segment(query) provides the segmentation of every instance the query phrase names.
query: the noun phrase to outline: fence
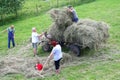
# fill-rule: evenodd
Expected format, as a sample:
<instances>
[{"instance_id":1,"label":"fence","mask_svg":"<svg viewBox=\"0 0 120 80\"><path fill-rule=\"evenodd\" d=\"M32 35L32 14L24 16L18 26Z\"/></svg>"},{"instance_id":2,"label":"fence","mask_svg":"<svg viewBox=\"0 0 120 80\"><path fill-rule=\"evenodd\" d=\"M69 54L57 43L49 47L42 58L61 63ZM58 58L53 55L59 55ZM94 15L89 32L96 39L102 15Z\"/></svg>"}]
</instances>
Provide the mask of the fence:
<instances>
[{"instance_id":1,"label":"fence","mask_svg":"<svg viewBox=\"0 0 120 80\"><path fill-rule=\"evenodd\" d=\"M52 8L55 8L65 6L70 5L74 6L79 5L86 3L88 3L96 0L25 0L25 4L24 2L22 9L18 11L18 18L23 17L25 17L23 18L37 15L41 14L41 13L46 11ZM2 18L1 16L0 21L0 25L6 24L6 20L8 23L16 19L15 15L13 14L8 14L10 15L7 14L6 13L4 17L3 15L3 19L5 20L1 20Z\"/></svg>"},{"instance_id":2,"label":"fence","mask_svg":"<svg viewBox=\"0 0 120 80\"><path fill-rule=\"evenodd\" d=\"M26 16L33 15L38 15L42 12L46 11L52 8L55 8L69 5L75 6L78 5L90 2L94 1L96 0L26 0L25 6L24 4L22 11L21 9L21 14L24 15L28 15Z\"/></svg>"}]
</instances>

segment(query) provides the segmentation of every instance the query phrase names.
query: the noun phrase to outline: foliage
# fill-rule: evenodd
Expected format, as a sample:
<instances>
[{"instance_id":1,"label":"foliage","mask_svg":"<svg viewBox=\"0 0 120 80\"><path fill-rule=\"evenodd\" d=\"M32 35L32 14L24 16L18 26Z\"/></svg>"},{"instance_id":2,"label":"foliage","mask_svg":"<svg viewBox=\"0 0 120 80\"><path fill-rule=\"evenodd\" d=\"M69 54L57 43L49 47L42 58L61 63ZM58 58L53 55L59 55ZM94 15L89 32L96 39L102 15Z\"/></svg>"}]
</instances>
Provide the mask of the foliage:
<instances>
[{"instance_id":1,"label":"foliage","mask_svg":"<svg viewBox=\"0 0 120 80\"><path fill-rule=\"evenodd\" d=\"M16 6L18 6L11 10L10 8L10 12L13 12L17 15L19 16L15 17L15 15L11 14L4 16L4 21L5 19L4 23L5 22L4 24L8 24L7 23L19 18L27 18L33 16L37 16L42 13L52 8L63 7L61 6L71 5L75 6L90 2L94 1L96 0L24 0L24 4L22 8L19 12L17 11L16 13L16 8L18 11L19 7L19 5L20 7L22 2L23 4L23 0L3 0L3 2L8 1L11 5L11 1L13 5L14 2L12 1L14 1L18 2L14 5Z\"/></svg>"},{"instance_id":2,"label":"foliage","mask_svg":"<svg viewBox=\"0 0 120 80\"><path fill-rule=\"evenodd\" d=\"M18 11L21 7L24 0L0 0L0 13L1 19L0 19L2 22L3 18L4 17L6 17L3 15L8 14L14 13L17 17Z\"/></svg>"}]
</instances>

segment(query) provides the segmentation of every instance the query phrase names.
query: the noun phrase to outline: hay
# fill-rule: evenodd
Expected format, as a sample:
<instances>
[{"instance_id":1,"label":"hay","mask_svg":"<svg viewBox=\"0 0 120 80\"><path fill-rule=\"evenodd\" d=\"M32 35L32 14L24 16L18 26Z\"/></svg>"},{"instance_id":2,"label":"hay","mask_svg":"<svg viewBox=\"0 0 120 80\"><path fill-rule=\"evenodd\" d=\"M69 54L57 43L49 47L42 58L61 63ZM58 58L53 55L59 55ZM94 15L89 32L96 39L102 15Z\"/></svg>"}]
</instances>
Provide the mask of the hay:
<instances>
[{"instance_id":1,"label":"hay","mask_svg":"<svg viewBox=\"0 0 120 80\"><path fill-rule=\"evenodd\" d=\"M53 9L49 11L49 13L52 19L59 28L60 29L65 29L65 27L70 26L73 22L72 21L72 17L71 13L68 12L66 8L62 8L64 9Z\"/></svg>"},{"instance_id":2,"label":"hay","mask_svg":"<svg viewBox=\"0 0 120 80\"><path fill-rule=\"evenodd\" d=\"M54 24L50 27L53 27L49 29L48 34L50 34L53 39L59 41L63 41L64 39L63 34L65 29L63 30L59 30L58 26L55 24Z\"/></svg>"},{"instance_id":3,"label":"hay","mask_svg":"<svg viewBox=\"0 0 120 80\"><path fill-rule=\"evenodd\" d=\"M39 76L42 77L40 75L36 74L36 69L35 71L34 65L35 65L37 61L36 62L36 58L24 58L13 56L9 56L0 61L0 66L1 64L0 71L0 76L3 76L9 74L22 74L26 76L27 77ZM41 63L44 63L42 62L44 61L40 60Z\"/></svg>"},{"instance_id":4,"label":"hay","mask_svg":"<svg viewBox=\"0 0 120 80\"><path fill-rule=\"evenodd\" d=\"M53 9L49 12L54 22L53 23L50 27L49 32L48 30L48 34L50 34L54 40L61 41L65 40L63 38L63 34L67 27L73 24L72 19L72 17L70 13L67 13L69 12L65 9Z\"/></svg>"},{"instance_id":5,"label":"hay","mask_svg":"<svg viewBox=\"0 0 120 80\"><path fill-rule=\"evenodd\" d=\"M108 31L108 26L107 24L103 22L99 22L88 19L83 19L85 20L81 20L76 24L74 24L67 28L64 32L64 36L65 42L75 43L79 44L82 48L90 47L88 48L96 48L102 43L106 41L109 36Z\"/></svg>"},{"instance_id":6,"label":"hay","mask_svg":"<svg viewBox=\"0 0 120 80\"><path fill-rule=\"evenodd\" d=\"M63 53L63 57L61 61L61 64L68 63L73 61L73 57L67 53Z\"/></svg>"},{"instance_id":7,"label":"hay","mask_svg":"<svg viewBox=\"0 0 120 80\"><path fill-rule=\"evenodd\" d=\"M41 37L41 41L40 45L43 46L47 44L48 44L49 40L50 39L48 39L44 36Z\"/></svg>"},{"instance_id":8,"label":"hay","mask_svg":"<svg viewBox=\"0 0 120 80\"><path fill-rule=\"evenodd\" d=\"M42 74L40 74L40 72L36 70L35 69L34 67L38 60L39 60L41 64L44 64L47 58L48 57L41 57L27 58L20 57L20 54L19 57L15 56L9 56L4 58L0 60L0 76L4 76L8 74L21 74L28 78L36 77L43 78L44 76L51 75L53 74L55 69L54 68L54 61L52 60L44 66L44 69ZM63 64L67 64L68 62L72 62L72 59L70 55L62 53L64 54L63 59L62 65Z\"/></svg>"},{"instance_id":9,"label":"hay","mask_svg":"<svg viewBox=\"0 0 120 80\"><path fill-rule=\"evenodd\" d=\"M95 49L99 47L103 42L106 42L107 38L108 40L109 35L108 31L109 27L105 22L102 22L89 19L80 19L77 23L73 23L72 21L72 17L70 13L64 8L62 9L52 9L50 12L52 18L54 22L53 23L50 27L49 32L48 30L48 34L50 34L53 39L62 42L60 41L64 42L62 41L69 43L76 43L82 47L80 48L84 48L89 47L91 49Z\"/></svg>"}]
</instances>

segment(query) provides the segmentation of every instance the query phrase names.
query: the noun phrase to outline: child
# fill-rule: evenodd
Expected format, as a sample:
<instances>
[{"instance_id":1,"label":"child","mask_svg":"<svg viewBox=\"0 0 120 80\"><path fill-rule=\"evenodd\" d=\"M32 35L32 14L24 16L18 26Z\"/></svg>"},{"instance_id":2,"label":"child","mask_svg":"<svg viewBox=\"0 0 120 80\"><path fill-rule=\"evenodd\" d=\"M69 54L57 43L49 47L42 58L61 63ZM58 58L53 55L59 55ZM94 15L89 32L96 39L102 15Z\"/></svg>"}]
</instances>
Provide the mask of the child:
<instances>
[{"instance_id":1,"label":"child","mask_svg":"<svg viewBox=\"0 0 120 80\"><path fill-rule=\"evenodd\" d=\"M40 64L39 60L35 66L35 69L39 71L43 69L43 65L41 64Z\"/></svg>"}]
</instances>

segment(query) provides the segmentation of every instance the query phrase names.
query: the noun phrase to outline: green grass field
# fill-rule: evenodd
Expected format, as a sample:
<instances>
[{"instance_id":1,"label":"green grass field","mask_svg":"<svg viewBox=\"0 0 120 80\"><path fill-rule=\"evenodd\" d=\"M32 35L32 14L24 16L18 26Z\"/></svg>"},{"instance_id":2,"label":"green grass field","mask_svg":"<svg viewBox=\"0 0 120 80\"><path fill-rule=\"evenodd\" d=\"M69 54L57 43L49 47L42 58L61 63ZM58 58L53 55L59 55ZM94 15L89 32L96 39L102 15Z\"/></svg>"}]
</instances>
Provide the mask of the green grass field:
<instances>
[{"instance_id":1,"label":"green grass field","mask_svg":"<svg viewBox=\"0 0 120 80\"><path fill-rule=\"evenodd\" d=\"M60 75L55 75L49 76L43 79L38 78L32 79L27 79L22 75L17 74L7 75L1 78L1 80L120 80L120 39L120 0L97 0L91 3L85 4L75 7L80 19L88 18L96 20L103 21L107 22L110 26L109 33L110 31L110 37L107 44L108 44L108 47L99 51L100 56L95 57L97 56L95 54L91 55L88 55L80 57L80 62L76 63L76 62L72 65L62 69L62 73L61 71ZM15 26L16 32L15 36L16 44L18 45L23 44L24 41L29 39L31 35L31 31L32 27L36 27L39 33L48 29L50 24L52 23L52 22L49 15L47 14L41 14L40 16L32 17L27 19L19 20L16 21L12 23L5 25L2 27L0 27L0 31L1 31L7 28L9 25L14 24ZM7 50L7 33L0 33L0 55L5 54L6 50Z\"/></svg>"}]
</instances>

